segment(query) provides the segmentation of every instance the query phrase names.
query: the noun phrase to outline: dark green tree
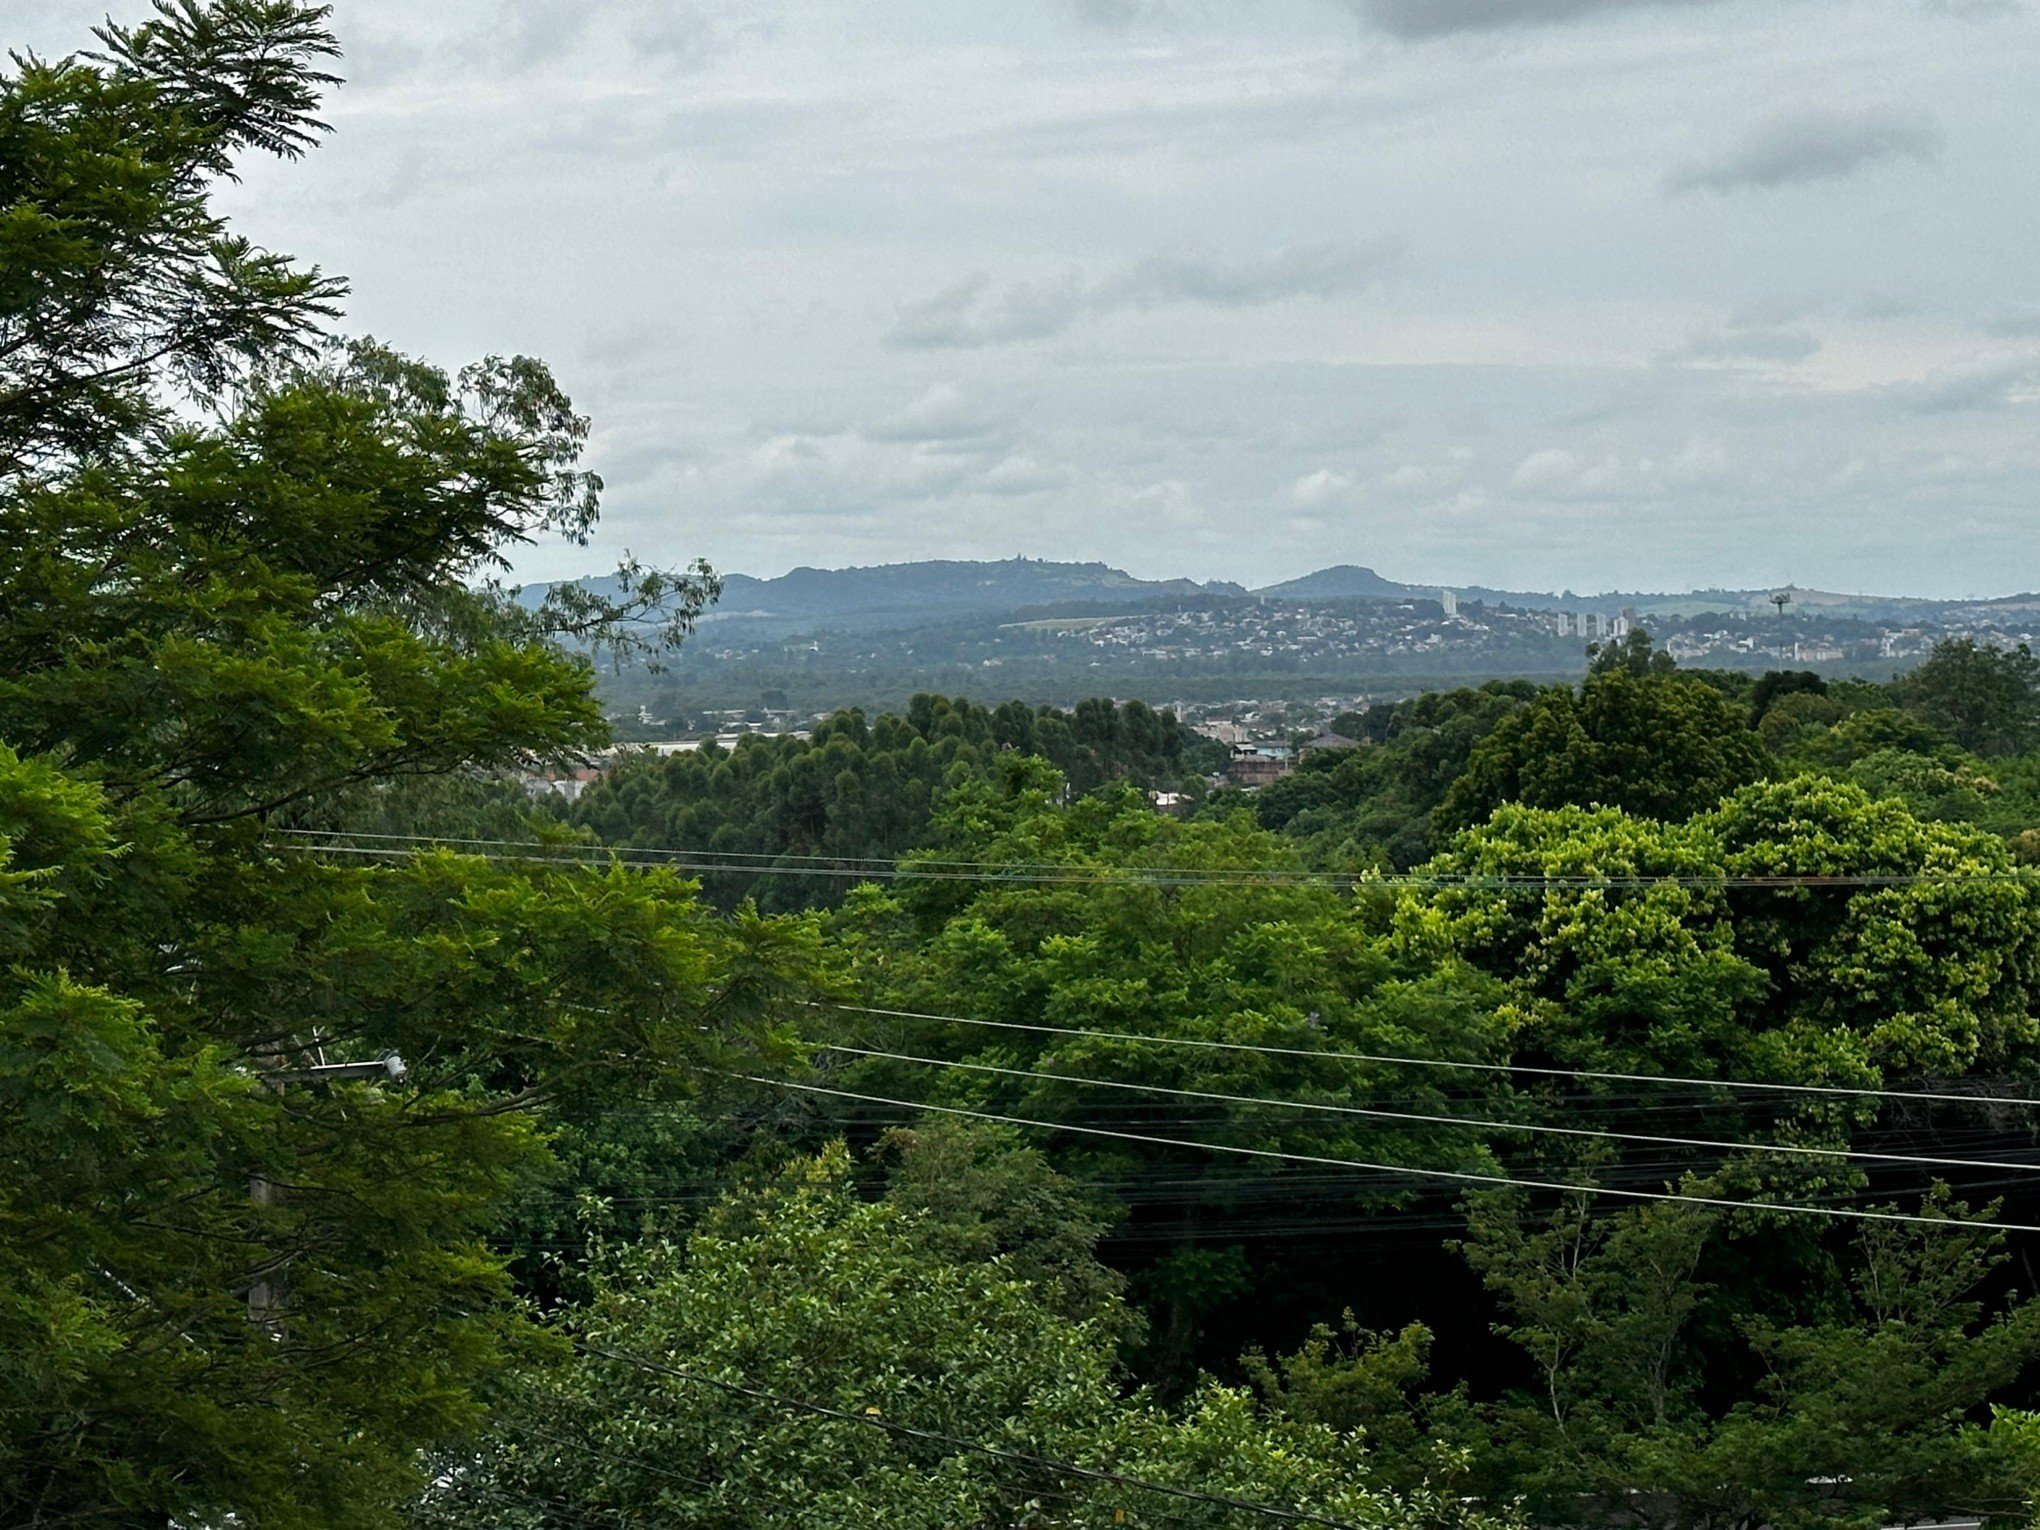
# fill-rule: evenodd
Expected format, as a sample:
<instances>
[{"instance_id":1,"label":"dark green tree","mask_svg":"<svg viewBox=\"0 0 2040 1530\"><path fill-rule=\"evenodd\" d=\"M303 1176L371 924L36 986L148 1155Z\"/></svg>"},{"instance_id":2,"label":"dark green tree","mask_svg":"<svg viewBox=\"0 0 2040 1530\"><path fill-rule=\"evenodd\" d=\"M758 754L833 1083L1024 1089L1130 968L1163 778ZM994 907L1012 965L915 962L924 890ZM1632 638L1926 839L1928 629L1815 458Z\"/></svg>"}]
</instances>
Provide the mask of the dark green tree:
<instances>
[{"instance_id":1,"label":"dark green tree","mask_svg":"<svg viewBox=\"0 0 2040 1530\"><path fill-rule=\"evenodd\" d=\"M1347 716L1340 732L1365 742L1365 747L1306 754L1295 772L1254 793L1251 806L1262 826L1305 841L1312 863L1342 868L1381 867L1407 870L1435 851L1431 817L1475 749L1500 723L1539 694L1527 682L1492 682L1477 688L1431 693ZM1225 797L1213 797L1207 811L1231 810Z\"/></svg>"},{"instance_id":2,"label":"dark green tree","mask_svg":"<svg viewBox=\"0 0 2040 1530\"><path fill-rule=\"evenodd\" d=\"M887 1199L897 1206L924 1215L923 1234L930 1248L961 1264L1003 1259L1014 1274L1028 1281L1049 1305L1073 1318L1124 1322L1123 1278L1096 1259L1096 1245L1109 1224L1109 1213L1052 1168L1045 1154L1021 1141L1011 1129L931 1115L915 1128L891 1128L880 1141L887 1160Z\"/></svg>"},{"instance_id":3,"label":"dark green tree","mask_svg":"<svg viewBox=\"0 0 2040 1530\"><path fill-rule=\"evenodd\" d=\"M1634 628L1620 638L1589 645L1589 676L1623 672L1638 678L1672 673L1677 666L1670 653L1655 647L1648 632L1641 628Z\"/></svg>"},{"instance_id":4,"label":"dark green tree","mask_svg":"<svg viewBox=\"0 0 2040 1530\"><path fill-rule=\"evenodd\" d=\"M748 896L770 911L835 904L860 878L928 840L940 803L952 788L993 778L1008 754L1045 759L1060 773L1063 792L1077 795L1122 780L1174 788L1224 752L1193 735L1173 716L1136 701L1086 700L1072 713L1010 701L991 711L962 699L919 694L904 712L869 720L857 709L835 713L816 726L811 737L747 735L730 751L719 746L620 763L564 814L567 823L614 845L711 854L710 860L756 863L756 869L709 870L704 890L727 907Z\"/></svg>"},{"instance_id":5,"label":"dark green tree","mask_svg":"<svg viewBox=\"0 0 2040 1530\"><path fill-rule=\"evenodd\" d=\"M240 155L305 150L334 47L322 8L273 0L190 1L102 33L97 57L17 60L0 86L0 1060L0 1523L387 1524L416 1481L419 1447L474 1424L481 1385L531 1338L488 1234L545 1162L546 1111L581 1109L623 1085L665 1096L756 1032L775 973L802 964L799 932L711 919L677 879L432 855L399 864L309 852L292 825L326 826L399 782L470 780L602 742L588 659L551 639L601 643L650 600L686 624L710 586L636 570L621 600L565 591L541 613L520 612L488 583L520 541L588 534L599 484L577 462L587 426L540 363L493 357L451 376L373 345L325 340L338 286L230 234L211 198ZM410 1073L335 1080L312 1070L396 1054Z\"/></svg>"},{"instance_id":6,"label":"dark green tree","mask_svg":"<svg viewBox=\"0 0 2040 1530\"><path fill-rule=\"evenodd\" d=\"M1063 1469L1063 1465L1382 1530L1496 1524L1446 1495L1419 1487L1397 1492L1378 1482L1361 1435L1256 1410L1248 1394L1207 1380L1175 1410L1121 1384L1112 1349L1120 1325L1107 1312L1074 1320L1013 1254L958 1263L952 1220L853 1194L841 1146L793 1166L775 1185L725 1202L685 1244L657 1241L623 1253L604 1273L595 1302L571 1329L578 1353L558 1366L528 1372L477 1446L447 1460L418 1516L423 1525L536 1527L617 1519L725 1525L1069 1527L1167 1522L1229 1527L1266 1519L1247 1510Z\"/></svg>"},{"instance_id":7,"label":"dark green tree","mask_svg":"<svg viewBox=\"0 0 2040 1530\"><path fill-rule=\"evenodd\" d=\"M1388 1093L1418 1109L1443 1102L1450 1080L1309 1055L1326 1049L1485 1058L1499 1042L1492 988L1453 956L1398 948L1334 885L1301 877L1293 846L1239 816L1183 822L1158 815L1130 789L1059 804L1058 779L1040 762L1012 756L1005 782L953 792L927 858L1046 868L1071 881L927 879L858 894L830 922L838 957L875 1007L1106 1034L1059 1035L884 1016L817 1016L816 1038L929 1061L839 1057L870 1092L1077 1125L1103 1123L1176 1140L1145 1144L1064 1134L1041 1143L1054 1165L1129 1213L1115 1231L1136 1299L1153 1315L1139 1365L1166 1390L1188 1385L1201 1361L1240 1347L1217 1337L1249 1311L1306 1304L1333 1279L1308 1222L1349 1223L1366 1208L1407 1205L1418 1187L1205 1151L1200 1142L1455 1169L1490 1161L1477 1135L1426 1122L1338 1112ZM1291 1247L1250 1239L1278 1205L1300 1229ZM1272 1109L1253 1103L1271 1097L1332 1106L1321 1112ZM1127 1033L1208 1045L1145 1045L1113 1038Z\"/></svg>"},{"instance_id":8,"label":"dark green tree","mask_svg":"<svg viewBox=\"0 0 2040 1530\"><path fill-rule=\"evenodd\" d=\"M1759 725L1773 703L1788 696L1804 694L1825 697L1828 689L1827 683L1817 672L1806 670L1771 670L1756 680L1750 699L1750 724L1753 728Z\"/></svg>"},{"instance_id":9,"label":"dark green tree","mask_svg":"<svg viewBox=\"0 0 2040 1530\"><path fill-rule=\"evenodd\" d=\"M338 82L321 67L338 53L321 7L252 0L241 4L163 6L152 23L100 30L101 54L52 62L22 57L0 93L0 481L61 471L70 463L130 455L161 416L165 382L209 395L242 380L253 366L309 356L316 322L336 315L343 284L233 235L208 200L213 183L232 176L236 156L255 151L295 159L325 130L314 115L322 89Z\"/></svg>"},{"instance_id":10,"label":"dark green tree","mask_svg":"<svg viewBox=\"0 0 2040 1530\"><path fill-rule=\"evenodd\" d=\"M1591 672L1577 694L1565 686L1548 689L1526 708L1506 719L1475 749L1438 809L1438 824L1448 828L1477 823L1503 803L1518 802L1532 807L1604 806L1674 821L1708 809L1736 788L1766 775L1771 767L1768 752L1746 726L1743 712L1705 682L1632 662L1626 653L1623 661Z\"/></svg>"},{"instance_id":11,"label":"dark green tree","mask_svg":"<svg viewBox=\"0 0 2040 1530\"><path fill-rule=\"evenodd\" d=\"M1499 1404L1479 1472L1496 1495L1523 1495L1537 1524L1590 1527L1623 1522L1673 1530L1844 1527L1859 1530L1969 1516L1993 1525L2024 1526L2040 1503L2040 1458L2027 1420L2013 1413L1990 1425L1983 1407L2040 1357L2040 1307L2029 1303L1992 1315L1980 1295L2004 1255L1996 1235L1960 1227L1966 1209L1936 1194L1926 1209L1957 1219L1950 1230L1867 1223L1831 1239L1820 1313L1806 1322L1722 1299L1708 1271L1726 1261L1721 1241L1767 1236L1759 1215L1736 1213L1747 1225L1723 1229L1721 1212L1678 1204L1597 1217L1583 1196L1542 1220L1526 1219L1521 1202L1498 1196L1476 1206L1465 1252L1503 1304L1500 1331L1525 1352L1537 1380ZM1709 1405L1738 1352L1754 1379Z\"/></svg>"},{"instance_id":12,"label":"dark green tree","mask_svg":"<svg viewBox=\"0 0 2040 1530\"><path fill-rule=\"evenodd\" d=\"M2011 648L1987 646L1967 637L1938 643L1929 658L1891 688L1900 706L1921 720L1943 731L1964 749L1987 756L2025 753L2040 743L2040 662L2024 644Z\"/></svg>"}]
</instances>

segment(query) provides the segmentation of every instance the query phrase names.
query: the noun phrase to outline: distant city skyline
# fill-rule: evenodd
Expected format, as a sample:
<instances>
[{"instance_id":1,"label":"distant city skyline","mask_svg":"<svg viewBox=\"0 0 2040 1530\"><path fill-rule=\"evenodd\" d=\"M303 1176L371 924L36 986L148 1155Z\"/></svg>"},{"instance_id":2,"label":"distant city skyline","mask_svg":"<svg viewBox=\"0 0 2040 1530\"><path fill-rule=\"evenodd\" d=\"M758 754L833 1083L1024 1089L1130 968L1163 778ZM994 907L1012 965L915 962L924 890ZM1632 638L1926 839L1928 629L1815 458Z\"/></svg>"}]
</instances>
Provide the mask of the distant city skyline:
<instances>
[{"instance_id":1,"label":"distant city skyline","mask_svg":"<svg viewBox=\"0 0 2040 1530\"><path fill-rule=\"evenodd\" d=\"M2008 0L1044 0L1036 5L850 0L338 0L345 84L327 104L334 136L300 165L253 161L225 199L238 228L354 281L345 325L450 366L495 351L541 355L596 424L587 460L610 484L596 545L530 549L519 576L563 578L632 552L754 573L937 557L1100 559L1138 573L1266 583L1336 562L1366 563L1407 581L1539 589L1819 588L1964 599L2040 588L2040 304L2030 273L2040 234L2040 14ZM55 55L85 46L107 0L10 7L9 44Z\"/></svg>"}]
</instances>

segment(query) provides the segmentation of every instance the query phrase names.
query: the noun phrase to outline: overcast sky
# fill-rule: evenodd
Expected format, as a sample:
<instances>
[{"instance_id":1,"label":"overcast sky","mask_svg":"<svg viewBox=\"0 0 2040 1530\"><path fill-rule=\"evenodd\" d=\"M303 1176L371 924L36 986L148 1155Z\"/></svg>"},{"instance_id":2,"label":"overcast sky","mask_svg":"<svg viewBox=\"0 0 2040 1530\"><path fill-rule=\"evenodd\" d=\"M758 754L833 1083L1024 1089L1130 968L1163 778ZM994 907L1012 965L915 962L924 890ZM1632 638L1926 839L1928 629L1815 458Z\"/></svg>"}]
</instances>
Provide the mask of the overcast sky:
<instances>
[{"instance_id":1,"label":"overcast sky","mask_svg":"<svg viewBox=\"0 0 2040 1530\"><path fill-rule=\"evenodd\" d=\"M1102 558L1141 574L1268 581L1345 561L1411 580L1577 589L1777 584L1966 596L2040 586L2040 15L2008 0L764 0L339 0L334 21L348 50L329 143L301 165L254 165L230 199L245 232L353 279L350 325L449 365L494 350L543 355L596 424L590 463L609 481L600 546L536 551L521 567L532 578L588 571L619 550L753 573L932 557ZM66 52L104 1L0 0L11 42Z\"/></svg>"}]
</instances>

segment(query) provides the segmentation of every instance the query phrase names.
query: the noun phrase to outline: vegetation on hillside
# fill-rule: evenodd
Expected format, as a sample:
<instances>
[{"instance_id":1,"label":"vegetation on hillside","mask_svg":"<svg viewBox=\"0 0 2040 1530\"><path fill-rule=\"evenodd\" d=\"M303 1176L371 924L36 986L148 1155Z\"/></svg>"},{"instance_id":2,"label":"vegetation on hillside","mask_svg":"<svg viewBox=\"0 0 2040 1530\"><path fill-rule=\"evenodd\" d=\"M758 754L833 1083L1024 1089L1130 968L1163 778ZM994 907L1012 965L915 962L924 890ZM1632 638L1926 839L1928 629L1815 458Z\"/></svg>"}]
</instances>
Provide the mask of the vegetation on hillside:
<instances>
[{"instance_id":1,"label":"vegetation on hillside","mask_svg":"<svg viewBox=\"0 0 2040 1530\"><path fill-rule=\"evenodd\" d=\"M1056 767L1063 792L1084 793L1118 779L1202 793L1205 773L1222 768L1228 752L1139 701L1087 700L1068 712L1008 702L994 709L937 696L919 696L902 715L884 714L871 724L855 709L830 716L808 737L745 735L729 750L709 740L702 748L617 768L579 798L564 818L609 844L658 850L709 852L714 859L739 859L757 869L703 873L703 890L726 905L748 895L765 909L784 910L835 900L855 881L843 873L890 860L927 841L937 801L954 785L994 777L1009 754L1042 759Z\"/></svg>"}]
</instances>

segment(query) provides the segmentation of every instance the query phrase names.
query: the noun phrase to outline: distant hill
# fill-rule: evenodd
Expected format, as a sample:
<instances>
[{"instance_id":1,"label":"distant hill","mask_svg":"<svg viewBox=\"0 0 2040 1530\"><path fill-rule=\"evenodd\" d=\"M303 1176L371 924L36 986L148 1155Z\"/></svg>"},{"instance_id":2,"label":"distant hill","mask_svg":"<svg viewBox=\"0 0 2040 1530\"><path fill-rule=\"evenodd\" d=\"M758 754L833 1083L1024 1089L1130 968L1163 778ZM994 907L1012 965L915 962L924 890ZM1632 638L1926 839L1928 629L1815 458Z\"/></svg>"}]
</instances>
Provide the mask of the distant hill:
<instances>
[{"instance_id":1,"label":"distant hill","mask_svg":"<svg viewBox=\"0 0 2040 1530\"><path fill-rule=\"evenodd\" d=\"M940 560L831 570L802 567L770 580L735 574L726 578L720 610L725 619L750 616L799 621L856 617L859 625L888 624L894 616L920 623L936 615L1001 614L1029 607L1071 602L1146 601L1177 596L1246 593L1238 584L1204 584L1186 579L1147 581L1101 563L1059 563L1029 559L992 562Z\"/></svg>"},{"instance_id":2,"label":"distant hill","mask_svg":"<svg viewBox=\"0 0 2040 1530\"><path fill-rule=\"evenodd\" d=\"M1424 689L1514 678L1544 682L1578 677L1589 648L1626 611L1687 664L1735 669L1813 668L1824 674L1886 677L1920 661L1945 636L2040 646L2040 598L2029 594L1975 602L1853 595L1808 588L1650 592L1524 592L1455 585L1456 615L1447 616L1439 585L1397 582L1361 565L1341 565L1251 591L1234 582L1139 578L1101 562L929 561L831 570L801 567L771 580L732 573L697 637L657 670L630 666L602 673L605 703L682 730L718 727L730 711L800 718L845 705L896 707L923 691L1069 705L1087 696L1139 696L1157 703L1300 699L1335 712ZM518 595L535 605L549 587L535 584ZM613 578L585 585L614 594Z\"/></svg>"},{"instance_id":3,"label":"distant hill","mask_svg":"<svg viewBox=\"0 0 2040 1530\"><path fill-rule=\"evenodd\" d=\"M762 579L742 574L725 574L722 598L703 620L712 623L742 624L748 631L800 631L821 627L844 631L869 631L922 626L935 621L976 617L994 618L1045 606L1114 604L1135 607L1159 600L1199 596L1244 597L1245 587L1225 581L1143 580L1101 562L1066 563L1021 558L1002 561L937 560L840 569L796 568L777 578ZM543 596L543 586L532 586L520 595L529 601ZM612 581L597 579L586 581L591 589L604 590Z\"/></svg>"},{"instance_id":4,"label":"distant hill","mask_svg":"<svg viewBox=\"0 0 2040 1530\"><path fill-rule=\"evenodd\" d=\"M1300 600L1405 599L1415 596L1436 598L1437 587L1420 587L1385 579L1370 568L1353 565L1339 565L1253 591L1256 595Z\"/></svg>"},{"instance_id":5,"label":"distant hill","mask_svg":"<svg viewBox=\"0 0 2040 1530\"><path fill-rule=\"evenodd\" d=\"M1366 566L1342 564L1250 591L1233 581L1145 580L1101 562L1077 563L1020 558L1001 561L934 560L836 569L801 567L771 579L728 573L721 600L703 619L731 637L771 637L813 632L901 632L945 623L1011 620L1021 615L1116 614L1186 600L1228 601L1252 598L1313 602L1436 600L1441 586L1392 581ZM1706 612L1773 615L1772 589L1708 590L1680 593L1606 592L1596 595L1519 591L1452 585L1463 608L1474 603L1528 610L1596 612L1606 615L1631 607L1646 621L1694 616ZM2032 594L1969 603L1848 594L1792 587L1791 611L1890 620L1949 620L1961 615L2000 616L2035 608ZM520 598L535 604L547 587L535 584L520 592ZM613 579L585 580L592 590L614 590Z\"/></svg>"}]
</instances>

